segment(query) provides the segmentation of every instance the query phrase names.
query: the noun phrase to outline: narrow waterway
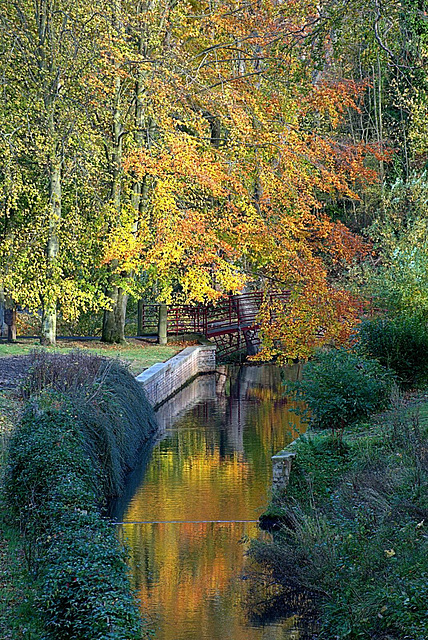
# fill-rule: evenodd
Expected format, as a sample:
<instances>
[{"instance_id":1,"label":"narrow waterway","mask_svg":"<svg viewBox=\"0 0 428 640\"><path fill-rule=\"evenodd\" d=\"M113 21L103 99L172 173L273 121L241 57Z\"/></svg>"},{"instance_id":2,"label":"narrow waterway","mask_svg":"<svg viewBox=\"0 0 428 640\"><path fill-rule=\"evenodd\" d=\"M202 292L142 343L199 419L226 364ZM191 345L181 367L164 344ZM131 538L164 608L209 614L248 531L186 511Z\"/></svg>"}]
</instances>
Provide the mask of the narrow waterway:
<instances>
[{"instance_id":1,"label":"narrow waterway","mask_svg":"<svg viewBox=\"0 0 428 640\"><path fill-rule=\"evenodd\" d=\"M223 368L215 374L199 377L159 410L157 415L160 429L159 441L129 481L127 494L116 509L115 518L123 523L120 530L130 548L133 579L140 601L143 615L149 618L157 640L274 640L299 638L292 618L258 627L249 620L246 610L247 581L243 577L247 560L245 554L250 539L261 535L256 521L268 503L272 472L271 456L300 434L302 428L297 415L290 411L290 404L284 396L279 368L265 365ZM289 369L288 376L296 376L296 370Z\"/></svg>"}]
</instances>

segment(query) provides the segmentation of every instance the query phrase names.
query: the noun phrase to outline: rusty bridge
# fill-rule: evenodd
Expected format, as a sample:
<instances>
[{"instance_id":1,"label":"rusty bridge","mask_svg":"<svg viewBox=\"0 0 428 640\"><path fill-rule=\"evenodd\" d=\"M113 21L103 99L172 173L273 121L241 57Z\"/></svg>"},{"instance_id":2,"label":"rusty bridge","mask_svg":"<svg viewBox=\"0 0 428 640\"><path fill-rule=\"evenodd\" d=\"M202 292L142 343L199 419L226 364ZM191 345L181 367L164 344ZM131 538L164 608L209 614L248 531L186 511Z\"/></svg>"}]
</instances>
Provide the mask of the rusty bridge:
<instances>
[{"instance_id":1,"label":"rusty bridge","mask_svg":"<svg viewBox=\"0 0 428 640\"><path fill-rule=\"evenodd\" d=\"M217 345L217 352L220 358L244 351L251 355L256 354L260 346L258 317L262 304L267 301L281 301L285 307L290 297L290 291L270 292L255 291L255 292L231 295L221 299L215 304L201 305L167 305L167 334L172 337L190 333L202 335ZM147 335L157 333L158 325L159 305L141 303L139 311L139 335Z\"/></svg>"}]
</instances>

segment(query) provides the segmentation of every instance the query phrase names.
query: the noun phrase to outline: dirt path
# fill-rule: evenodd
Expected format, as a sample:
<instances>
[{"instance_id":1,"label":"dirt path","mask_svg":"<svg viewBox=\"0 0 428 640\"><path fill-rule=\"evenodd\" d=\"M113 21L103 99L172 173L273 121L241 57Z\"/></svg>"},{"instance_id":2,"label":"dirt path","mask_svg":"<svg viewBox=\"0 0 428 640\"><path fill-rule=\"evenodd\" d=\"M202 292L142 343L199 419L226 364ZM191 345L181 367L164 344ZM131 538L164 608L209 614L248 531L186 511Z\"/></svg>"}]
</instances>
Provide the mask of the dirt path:
<instances>
[{"instance_id":1,"label":"dirt path","mask_svg":"<svg viewBox=\"0 0 428 640\"><path fill-rule=\"evenodd\" d=\"M22 356L16 356L0 357L0 391L6 389L14 389L18 387L22 379L27 372L30 365L31 356L24 355Z\"/></svg>"}]
</instances>

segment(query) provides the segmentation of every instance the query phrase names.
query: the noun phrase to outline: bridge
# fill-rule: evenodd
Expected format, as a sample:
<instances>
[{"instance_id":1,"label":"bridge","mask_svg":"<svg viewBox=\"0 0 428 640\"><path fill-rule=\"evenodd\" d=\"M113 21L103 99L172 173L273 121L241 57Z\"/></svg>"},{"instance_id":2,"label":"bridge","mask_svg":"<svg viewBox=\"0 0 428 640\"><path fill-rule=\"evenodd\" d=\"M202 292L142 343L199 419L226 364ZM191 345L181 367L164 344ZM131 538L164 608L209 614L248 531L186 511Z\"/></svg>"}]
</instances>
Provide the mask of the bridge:
<instances>
[{"instance_id":1,"label":"bridge","mask_svg":"<svg viewBox=\"0 0 428 640\"><path fill-rule=\"evenodd\" d=\"M216 304L199 305L167 305L167 335L172 336L193 333L202 335L207 339L216 343L218 356L222 358L245 350L250 355L256 354L260 347L258 315L262 304L266 301L280 300L285 306L290 297L290 291L274 292L255 291L255 292L230 295L219 300ZM151 304L141 303L139 307L139 335L153 334L158 332L159 304Z\"/></svg>"}]
</instances>

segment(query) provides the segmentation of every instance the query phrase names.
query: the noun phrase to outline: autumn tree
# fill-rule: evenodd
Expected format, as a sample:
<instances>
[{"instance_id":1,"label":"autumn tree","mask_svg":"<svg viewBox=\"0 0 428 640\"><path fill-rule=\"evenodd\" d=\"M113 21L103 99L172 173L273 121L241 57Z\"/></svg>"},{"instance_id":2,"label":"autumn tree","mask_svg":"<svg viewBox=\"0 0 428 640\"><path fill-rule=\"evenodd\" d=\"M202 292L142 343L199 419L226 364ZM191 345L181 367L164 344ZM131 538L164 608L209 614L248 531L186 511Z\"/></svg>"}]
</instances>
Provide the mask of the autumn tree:
<instances>
[{"instance_id":1,"label":"autumn tree","mask_svg":"<svg viewBox=\"0 0 428 640\"><path fill-rule=\"evenodd\" d=\"M4 283L26 304L43 307L43 333L52 341L57 304L77 310L96 303L105 308L103 340L123 341L127 296L155 290L158 301L208 302L248 285L291 290L287 325L281 310L264 322L266 353L302 354L301 342L313 346L334 338L340 339L355 319L357 304L338 283L338 276L356 253L365 251L363 243L327 214L338 197L357 202L363 184L376 179L367 158L383 161L378 139L372 145L343 129L344 116L359 112L367 83L340 74L333 63L332 18L323 7L301 0L286 5L268 0L252 5L217 1L208 8L200 3L131 3L126 0L112 0L103 10L43 0L41 6L9 4L2 27L6 36L2 114L4 158L3 187L8 210L3 254L19 266L4 272ZM18 229L25 229L25 244L19 241ZM26 88L25 98L20 101L20 85ZM25 130L25 139L14 133Z\"/></svg>"},{"instance_id":2,"label":"autumn tree","mask_svg":"<svg viewBox=\"0 0 428 640\"><path fill-rule=\"evenodd\" d=\"M296 327L307 326L313 339L320 326L336 327L323 340L343 334L340 318L352 297L331 285L331 273L364 246L340 224L333 222L324 214L322 194L345 194L355 199L362 182L375 179L375 173L363 164L372 147L347 140L337 141L333 135L346 109L359 109L356 101L363 88L350 80L324 77L315 81L314 66L308 63L306 43L316 19L316 7L298 5L287 8L266 1L256 8L219 4L208 15L199 12L199 5L185 6L169 14L161 48L153 47L147 66L156 70L145 78L145 105L151 117L151 138L143 148L129 150L125 163L126 175L135 176L146 185L146 204L137 235L131 236L130 227L113 237L105 257L108 261L144 274L147 282L157 283L161 300L208 301L258 278L279 288L292 288ZM349 325L355 320L356 304L349 311Z\"/></svg>"}]
</instances>

